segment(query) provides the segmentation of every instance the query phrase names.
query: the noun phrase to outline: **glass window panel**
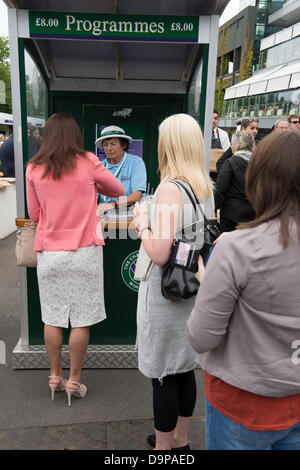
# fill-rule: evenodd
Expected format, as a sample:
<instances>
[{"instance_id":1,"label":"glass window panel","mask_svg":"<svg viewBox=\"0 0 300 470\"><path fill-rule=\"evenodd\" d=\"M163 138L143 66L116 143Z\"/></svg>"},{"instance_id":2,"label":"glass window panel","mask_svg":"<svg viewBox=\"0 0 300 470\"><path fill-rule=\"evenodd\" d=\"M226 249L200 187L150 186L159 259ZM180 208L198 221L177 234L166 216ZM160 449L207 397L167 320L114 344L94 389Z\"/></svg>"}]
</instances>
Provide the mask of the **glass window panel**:
<instances>
[{"instance_id":1,"label":"glass window panel","mask_svg":"<svg viewBox=\"0 0 300 470\"><path fill-rule=\"evenodd\" d=\"M275 58L275 48L270 48L267 52L267 68L274 66Z\"/></svg>"},{"instance_id":2,"label":"glass window panel","mask_svg":"<svg viewBox=\"0 0 300 470\"><path fill-rule=\"evenodd\" d=\"M227 111L226 116L229 117L230 117L231 101L232 100L226 100L225 103L227 103Z\"/></svg>"},{"instance_id":3,"label":"glass window panel","mask_svg":"<svg viewBox=\"0 0 300 470\"><path fill-rule=\"evenodd\" d=\"M238 98L237 103L237 112L236 117L243 117L243 98Z\"/></svg>"},{"instance_id":4,"label":"glass window panel","mask_svg":"<svg viewBox=\"0 0 300 470\"><path fill-rule=\"evenodd\" d=\"M244 97L243 100L243 109L242 116L245 117L249 117L249 97Z\"/></svg>"},{"instance_id":5,"label":"glass window panel","mask_svg":"<svg viewBox=\"0 0 300 470\"><path fill-rule=\"evenodd\" d=\"M276 91L274 94L274 108L273 115L276 116L277 116L277 115L279 108L278 98L278 94Z\"/></svg>"},{"instance_id":6,"label":"glass window panel","mask_svg":"<svg viewBox=\"0 0 300 470\"><path fill-rule=\"evenodd\" d=\"M228 115L231 119L233 117L234 101L235 100L230 100L228 110Z\"/></svg>"},{"instance_id":7,"label":"glass window panel","mask_svg":"<svg viewBox=\"0 0 300 470\"><path fill-rule=\"evenodd\" d=\"M229 105L229 101L224 101L223 104L222 111L222 115L223 117L227 116Z\"/></svg>"},{"instance_id":8,"label":"glass window panel","mask_svg":"<svg viewBox=\"0 0 300 470\"><path fill-rule=\"evenodd\" d=\"M282 7L282 6L284 2L285 4L286 0L272 0L269 2L268 9L268 14L270 15L275 12Z\"/></svg>"},{"instance_id":9,"label":"glass window panel","mask_svg":"<svg viewBox=\"0 0 300 470\"><path fill-rule=\"evenodd\" d=\"M265 25L263 24L259 25L258 23L256 26L256 39L260 39L264 37L265 29Z\"/></svg>"},{"instance_id":10,"label":"glass window panel","mask_svg":"<svg viewBox=\"0 0 300 470\"><path fill-rule=\"evenodd\" d=\"M267 96L267 102L266 115L267 117L274 116L275 110L275 94L273 93L268 93Z\"/></svg>"},{"instance_id":11,"label":"glass window panel","mask_svg":"<svg viewBox=\"0 0 300 470\"><path fill-rule=\"evenodd\" d=\"M226 104L226 116L229 116L230 111L231 107L231 100L225 102Z\"/></svg>"},{"instance_id":12,"label":"glass window panel","mask_svg":"<svg viewBox=\"0 0 300 470\"><path fill-rule=\"evenodd\" d=\"M265 116L266 114L266 109L267 105L266 98L266 94L264 94L257 97L258 99L258 116L261 117Z\"/></svg>"},{"instance_id":13,"label":"glass window panel","mask_svg":"<svg viewBox=\"0 0 300 470\"><path fill-rule=\"evenodd\" d=\"M258 0L257 3L258 8L261 9L266 9L267 7L267 1L265 0Z\"/></svg>"},{"instance_id":14,"label":"glass window panel","mask_svg":"<svg viewBox=\"0 0 300 470\"><path fill-rule=\"evenodd\" d=\"M294 39L293 40L294 47L293 48L293 55L292 55L290 60L300 59L300 36L299 36Z\"/></svg>"},{"instance_id":15,"label":"glass window panel","mask_svg":"<svg viewBox=\"0 0 300 470\"><path fill-rule=\"evenodd\" d=\"M299 72L293 73L291 77L290 85L288 86L292 89L297 88L300 86L300 70Z\"/></svg>"},{"instance_id":16,"label":"glass window panel","mask_svg":"<svg viewBox=\"0 0 300 470\"><path fill-rule=\"evenodd\" d=\"M289 62L297 58L295 53L299 52L295 50L295 39L291 40L286 43L285 56L285 62Z\"/></svg>"},{"instance_id":17,"label":"glass window panel","mask_svg":"<svg viewBox=\"0 0 300 470\"><path fill-rule=\"evenodd\" d=\"M286 54L286 43L281 43L283 44L278 45L277 50L275 56L275 65L277 65L285 63L286 61L285 52Z\"/></svg>"},{"instance_id":18,"label":"glass window panel","mask_svg":"<svg viewBox=\"0 0 300 470\"><path fill-rule=\"evenodd\" d=\"M260 68L271 67L278 65L285 64L300 58L300 36L299 36L286 42L265 50L260 53Z\"/></svg>"},{"instance_id":19,"label":"glass window panel","mask_svg":"<svg viewBox=\"0 0 300 470\"><path fill-rule=\"evenodd\" d=\"M236 99L234 100L233 101L233 108L231 113L233 118L236 118L238 115L238 100Z\"/></svg>"},{"instance_id":20,"label":"glass window panel","mask_svg":"<svg viewBox=\"0 0 300 470\"><path fill-rule=\"evenodd\" d=\"M269 51L265 50L261 52L260 57L260 68L265 68L267 63L267 54L268 52Z\"/></svg>"},{"instance_id":21,"label":"glass window panel","mask_svg":"<svg viewBox=\"0 0 300 470\"><path fill-rule=\"evenodd\" d=\"M189 90L188 95L188 114L192 115L199 123L200 115L200 99L202 83L202 69L203 63L202 59L201 59L194 73Z\"/></svg>"},{"instance_id":22,"label":"glass window panel","mask_svg":"<svg viewBox=\"0 0 300 470\"><path fill-rule=\"evenodd\" d=\"M249 115L250 117L254 117L258 116L258 110L257 101L258 97L256 96L250 96L249 99Z\"/></svg>"},{"instance_id":23,"label":"glass window panel","mask_svg":"<svg viewBox=\"0 0 300 470\"><path fill-rule=\"evenodd\" d=\"M261 11L258 11L257 18L257 23L263 23L261 24L267 23L267 11L263 10L259 10Z\"/></svg>"},{"instance_id":24,"label":"glass window panel","mask_svg":"<svg viewBox=\"0 0 300 470\"><path fill-rule=\"evenodd\" d=\"M290 99L290 92L284 91L282 92L278 92L277 97L277 101L278 107L276 115L278 116L287 115L288 113L289 97Z\"/></svg>"},{"instance_id":25,"label":"glass window panel","mask_svg":"<svg viewBox=\"0 0 300 470\"><path fill-rule=\"evenodd\" d=\"M27 118L28 130L27 134L28 136L28 157L30 158L40 149L42 130L48 115L47 104L47 87L42 75L31 57L27 51L25 51L25 69L26 91Z\"/></svg>"},{"instance_id":26,"label":"glass window panel","mask_svg":"<svg viewBox=\"0 0 300 470\"><path fill-rule=\"evenodd\" d=\"M290 115L295 114L299 114L299 101L300 95L299 90L300 89L291 91L289 98L288 114Z\"/></svg>"}]
</instances>

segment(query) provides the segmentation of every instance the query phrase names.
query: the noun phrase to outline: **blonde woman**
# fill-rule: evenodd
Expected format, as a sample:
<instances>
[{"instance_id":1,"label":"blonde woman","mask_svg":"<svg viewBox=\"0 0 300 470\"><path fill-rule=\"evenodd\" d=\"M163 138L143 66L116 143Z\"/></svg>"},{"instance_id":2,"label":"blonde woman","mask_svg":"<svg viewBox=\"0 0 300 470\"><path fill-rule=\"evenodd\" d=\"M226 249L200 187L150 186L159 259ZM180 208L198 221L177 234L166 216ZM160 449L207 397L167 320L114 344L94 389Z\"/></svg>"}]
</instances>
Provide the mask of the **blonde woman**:
<instances>
[{"instance_id":1,"label":"blonde woman","mask_svg":"<svg viewBox=\"0 0 300 470\"><path fill-rule=\"evenodd\" d=\"M156 191L150 211L146 211L140 203L136 203L134 221L141 240L141 247L136 269L136 279L140 279L137 313L137 330L138 364L139 370L147 377L152 378L155 434L147 437L148 443L158 450L188 449L188 433L191 417L196 403L195 354L188 342L186 334L186 325L189 309L193 308L194 298L175 302L164 298L161 293L162 268L169 259L171 245L176 233L189 222L199 220L201 211L196 214L185 191L173 182L180 179L189 190L191 187L200 201L207 217L211 218L214 214L214 205L212 191L212 183L205 168L203 137L199 126L195 119L185 114L178 114L169 117L163 121L159 128L158 157L161 182Z\"/></svg>"}]
</instances>

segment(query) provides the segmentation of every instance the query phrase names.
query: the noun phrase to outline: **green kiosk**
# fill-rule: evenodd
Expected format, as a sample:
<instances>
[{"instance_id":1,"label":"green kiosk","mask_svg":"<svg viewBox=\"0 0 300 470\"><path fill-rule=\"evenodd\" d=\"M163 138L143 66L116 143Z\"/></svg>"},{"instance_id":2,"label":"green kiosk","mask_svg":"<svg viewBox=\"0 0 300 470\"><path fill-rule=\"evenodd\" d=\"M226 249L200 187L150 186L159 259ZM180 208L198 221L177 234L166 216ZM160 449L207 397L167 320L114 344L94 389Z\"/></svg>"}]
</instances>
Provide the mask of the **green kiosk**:
<instances>
[{"instance_id":1,"label":"green kiosk","mask_svg":"<svg viewBox=\"0 0 300 470\"><path fill-rule=\"evenodd\" d=\"M194 116L199 122L204 134L207 168L209 168L211 133L218 37L219 17L229 0L174 0L170 1L152 0L102 0L98 2L91 0L4 0L9 8L9 37L11 66L17 201L17 225L21 225L28 216L26 205L24 178L24 165L32 155L27 136L29 116L37 116L45 122L52 113L62 111L71 113L78 122L84 136L85 148L96 153L95 141L104 126L115 125L122 127L132 137L139 156L144 159L147 170L149 193L153 192L159 181L157 157L158 126L166 116L183 111ZM128 216L123 214L118 218L105 220L102 225L106 243L104 251L104 284L107 319L91 328L91 338L84 368L137 368L137 353L135 349L137 296L139 285L134 279L134 269L139 247L139 241ZM20 339L13 352L14 368L48 368L48 361L43 337L36 269L19 267L20 296ZM68 347L63 346L64 367L68 367Z\"/></svg>"}]
</instances>

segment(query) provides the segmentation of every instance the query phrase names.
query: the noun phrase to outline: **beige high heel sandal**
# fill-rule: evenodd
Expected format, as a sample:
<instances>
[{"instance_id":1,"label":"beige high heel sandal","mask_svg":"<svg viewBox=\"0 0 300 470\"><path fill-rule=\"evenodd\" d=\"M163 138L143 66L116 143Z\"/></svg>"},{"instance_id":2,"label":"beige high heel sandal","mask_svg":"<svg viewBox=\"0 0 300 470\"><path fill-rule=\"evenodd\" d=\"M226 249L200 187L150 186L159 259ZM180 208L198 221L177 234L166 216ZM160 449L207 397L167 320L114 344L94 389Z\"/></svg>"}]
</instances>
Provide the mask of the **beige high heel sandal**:
<instances>
[{"instance_id":1,"label":"beige high heel sandal","mask_svg":"<svg viewBox=\"0 0 300 470\"><path fill-rule=\"evenodd\" d=\"M76 389L65 387L66 393L67 391L68 401L68 405L70 408L71 404L71 399L72 395L77 398L84 398L87 392L87 387L83 384L78 383L78 382L68 380L70 381L67 381L71 383L72 384L80 386L78 387L80 388Z\"/></svg>"},{"instance_id":2,"label":"beige high heel sandal","mask_svg":"<svg viewBox=\"0 0 300 470\"><path fill-rule=\"evenodd\" d=\"M58 379L61 381L58 383L49 383L49 388L51 389L51 393L52 401L54 401L54 395L56 391L64 391L67 380L62 377L58 376L49 376L49 379Z\"/></svg>"}]
</instances>

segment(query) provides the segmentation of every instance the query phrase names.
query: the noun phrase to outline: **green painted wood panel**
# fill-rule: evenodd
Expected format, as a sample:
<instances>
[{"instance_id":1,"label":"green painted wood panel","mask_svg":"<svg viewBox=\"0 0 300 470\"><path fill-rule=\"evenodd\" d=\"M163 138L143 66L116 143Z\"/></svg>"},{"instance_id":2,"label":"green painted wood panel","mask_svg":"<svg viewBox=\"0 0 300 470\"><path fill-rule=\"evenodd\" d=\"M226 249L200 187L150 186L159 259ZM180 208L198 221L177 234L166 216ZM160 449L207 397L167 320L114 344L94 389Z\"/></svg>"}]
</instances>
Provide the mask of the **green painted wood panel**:
<instances>
[{"instance_id":1,"label":"green painted wood panel","mask_svg":"<svg viewBox=\"0 0 300 470\"><path fill-rule=\"evenodd\" d=\"M70 112L77 121L83 133L85 149L95 152L95 124L104 123L118 125L128 129L133 133L132 137L144 139L143 154L148 176L148 181L154 189L159 183L157 152L158 127L164 118L175 113L186 111L186 97L174 95L128 94L49 92L49 103L50 115L54 112ZM136 332L136 313L137 291L128 286L129 282L125 277L131 275L134 268L134 254L139 248L139 241L130 239L124 240L119 238L114 240L107 240L104 250L104 282L107 319L100 323L91 327L91 344L134 344ZM28 268L29 344L43 344L43 326L41 319L36 270ZM128 108L133 109L129 118L114 115L119 109ZM68 343L68 333L67 329L64 333L64 343Z\"/></svg>"}]
</instances>

